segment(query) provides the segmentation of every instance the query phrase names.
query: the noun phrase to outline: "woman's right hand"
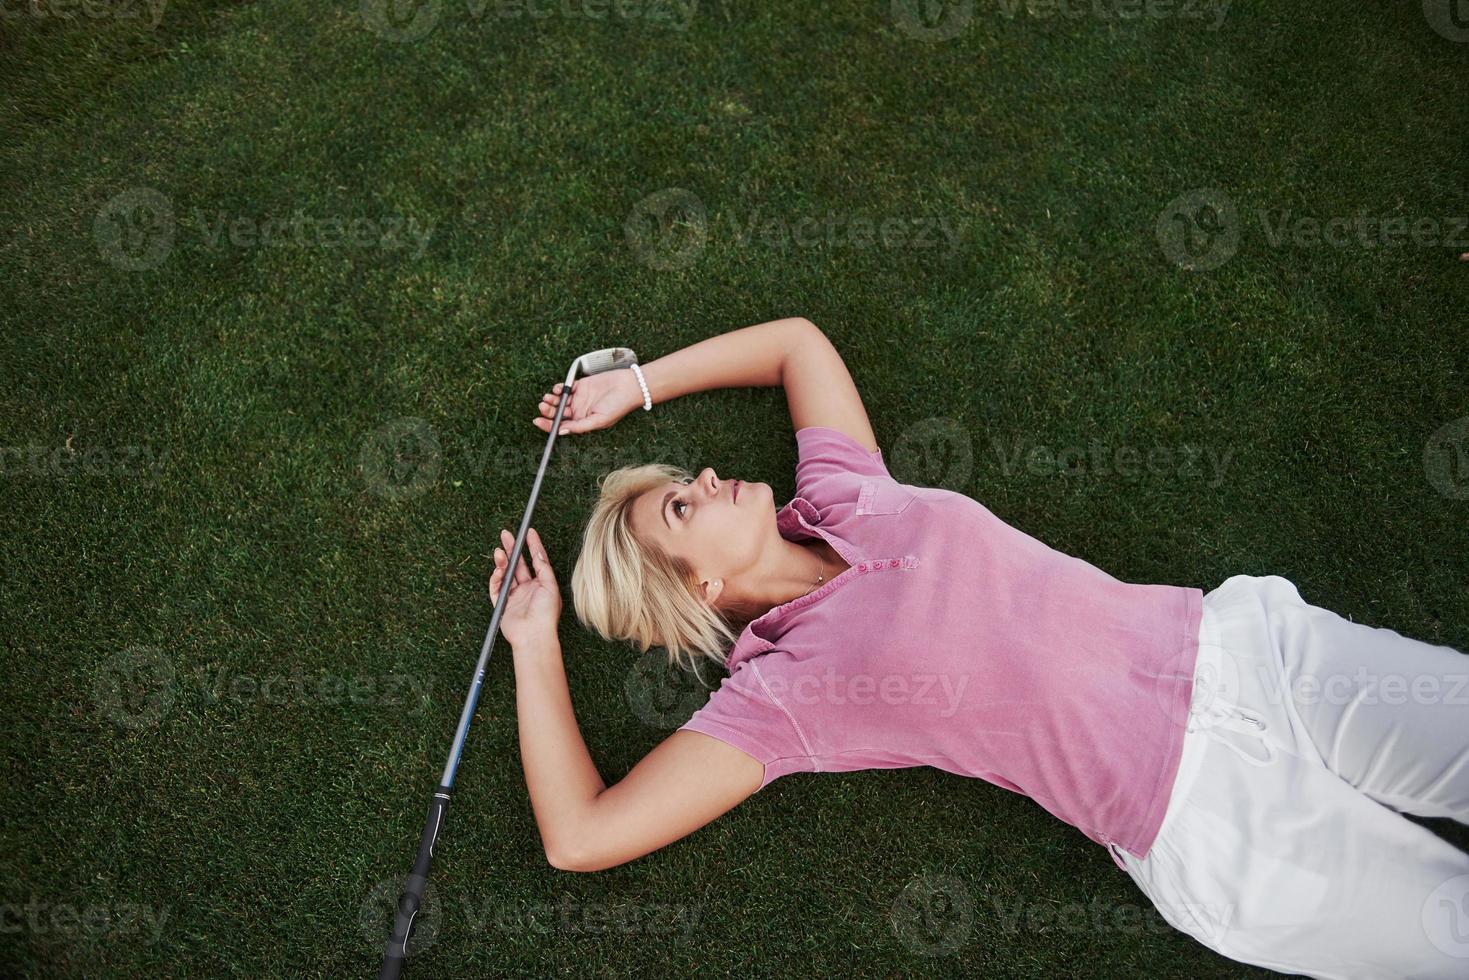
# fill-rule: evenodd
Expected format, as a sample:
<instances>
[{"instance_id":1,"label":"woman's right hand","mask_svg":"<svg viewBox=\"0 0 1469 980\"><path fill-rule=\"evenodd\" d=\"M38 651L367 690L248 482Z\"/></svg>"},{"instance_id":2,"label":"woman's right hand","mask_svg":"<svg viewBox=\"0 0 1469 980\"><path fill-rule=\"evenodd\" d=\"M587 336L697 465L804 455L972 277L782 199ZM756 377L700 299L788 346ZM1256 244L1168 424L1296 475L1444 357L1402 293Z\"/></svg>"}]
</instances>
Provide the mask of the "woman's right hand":
<instances>
[{"instance_id":1,"label":"woman's right hand","mask_svg":"<svg viewBox=\"0 0 1469 980\"><path fill-rule=\"evenodd\" d=\"M643 404L642 390L633 371L628 368L620 368L575 379L562 419L561 433L578 433L607 428ZM564 383L558 383L543 398L539 405L540 417L532 421L541 431L549 434Z\"/></svg>"}]
</instances>

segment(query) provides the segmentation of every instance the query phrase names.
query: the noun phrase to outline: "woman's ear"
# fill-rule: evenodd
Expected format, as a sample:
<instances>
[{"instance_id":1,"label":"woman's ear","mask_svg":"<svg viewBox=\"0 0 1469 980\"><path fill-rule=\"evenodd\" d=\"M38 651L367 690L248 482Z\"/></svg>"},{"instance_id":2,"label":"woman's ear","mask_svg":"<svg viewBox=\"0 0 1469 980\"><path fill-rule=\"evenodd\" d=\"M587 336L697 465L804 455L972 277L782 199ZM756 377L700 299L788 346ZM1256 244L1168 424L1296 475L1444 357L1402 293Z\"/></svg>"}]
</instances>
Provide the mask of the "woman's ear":
<instances>
[{"instance_id":1,"label":"woman's ear","mask_svg":"<svg viewBox=\"0 0 1469 980\"><path fill-rule=\"evenodd\" d=\"M701 584L701 589L704 595L705 600L712 606L716 605L717 601L723 590L723 585L722 580L718 579L712 580L704 580Z\"/></svg>"}]
</instances>

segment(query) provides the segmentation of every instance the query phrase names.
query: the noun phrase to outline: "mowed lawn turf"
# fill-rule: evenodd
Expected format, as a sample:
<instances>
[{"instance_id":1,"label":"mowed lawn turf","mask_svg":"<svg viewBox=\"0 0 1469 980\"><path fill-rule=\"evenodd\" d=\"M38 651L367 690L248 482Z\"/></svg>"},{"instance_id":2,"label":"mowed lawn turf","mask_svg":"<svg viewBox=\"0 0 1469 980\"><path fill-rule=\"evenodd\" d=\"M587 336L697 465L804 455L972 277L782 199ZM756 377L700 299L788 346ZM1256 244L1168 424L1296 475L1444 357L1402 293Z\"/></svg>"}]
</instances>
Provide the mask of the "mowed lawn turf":
<instances>
[{"instance_id":1,"label":"mowed lawn turf","mask_svg":"<svg viewBox=\"0 0 1469 980\"><path fill-rule=\"evenodd\" d=\"M797 314L823 326L848 361L896 478L966 492L1017 527L1124 580L1214 587L1234 573L1286 575L1309 602L1434 643L1469 649L1469 264L1467 44L1420 4L1081 5L745 2L540 8L441 0L394 12L385 3L175 2L111 6L7 9L0 26L0 451L3 827L0 831L0 974L27 976L365 976L378 968L393 880L406 872L490 615L486 584L499 528L517 528L544 443L533 407L581 351L627 344L647 361L721 331ZM928 768L791 777L677 844L602 874L564 874L547 866L520 771L511 662L503 645L494 653L442 841L414 975L757 975L1258 976L1166 926L1106 852L1023 796ZM615 782L702 703L704 688L582 630L570 609L569 575L598 476L617 464L662 460L793 489L794 437L780 392L740 388L691 396L558 445L535 515L566 596L561 638L581 730L606 781ZM1464 827L1424 821L1464 848Z\"/></svg>"}]
</instances>

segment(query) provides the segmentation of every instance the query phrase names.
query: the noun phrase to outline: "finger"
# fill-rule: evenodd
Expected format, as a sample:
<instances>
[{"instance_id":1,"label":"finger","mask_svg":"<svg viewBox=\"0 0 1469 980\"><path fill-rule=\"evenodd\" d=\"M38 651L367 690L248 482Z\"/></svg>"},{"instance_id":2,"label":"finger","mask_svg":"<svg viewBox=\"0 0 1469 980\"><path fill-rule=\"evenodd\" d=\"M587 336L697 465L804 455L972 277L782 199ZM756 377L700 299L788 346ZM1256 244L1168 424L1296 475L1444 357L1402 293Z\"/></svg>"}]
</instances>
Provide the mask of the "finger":
<instances>
[{"instance_id":1,"label":"finger","mask_svg":"<svg viewBox=\"0 0 1469 980\"><path fill-rule=\"evenodd\" d=\"M558 435L572 434L591 430L600 427L601 423L598 416L588 416L583 419L574 419L564 414L561 427L558 431ZM534 425L543 432L549 433L554 420L548 418L532 419Z\"/></svg>"},{"instance_id":2,"label":"finger","mask_svg":"<svg viewBox=\"0 0 1469 980\"><path fill-rule=\"evenodd\" d=\"M531 551L534 569L536 577L540 582L555 583L554 572L548 559L545 547L537 531L532 527L528 533L526 545Z\"/></svg>"},{"instance_id":3,"label":"finger","mask_svg":"<svg viewBox=\"0 0 1469 980\"><path fill-rule=\"evenodd\" d=\"M606 423L606 416L594 413L583 417L568 420L564 419L561 434L576 434L595 430L603 427Z\"/></svg>"},{"instance_id":4,"label":"finger","mask_svg":"<svg viewBox=\"0 0 1469 980\"><path fill-rule=\"evenodd\" d=\"M488 585L489 594L492 605L497 601L503 578L504 555L501 548L496 547L494 554L494 560L495 568L490 577Z\"/></svg>"},{"instance_id":5,"label":"finger","mask_svg":"<svg viewBox=\"0 0 1469 980\"><path fill-rule=\"evenodd\" d=\"M517 586L521 583L527 581L532 577L526 562L524 552L524 545L522 545L522 554L515 564L514 579ZM502 538L507 556L513 551L514 538L507 529L502 529Z\"/></svg>"}]
</instances>

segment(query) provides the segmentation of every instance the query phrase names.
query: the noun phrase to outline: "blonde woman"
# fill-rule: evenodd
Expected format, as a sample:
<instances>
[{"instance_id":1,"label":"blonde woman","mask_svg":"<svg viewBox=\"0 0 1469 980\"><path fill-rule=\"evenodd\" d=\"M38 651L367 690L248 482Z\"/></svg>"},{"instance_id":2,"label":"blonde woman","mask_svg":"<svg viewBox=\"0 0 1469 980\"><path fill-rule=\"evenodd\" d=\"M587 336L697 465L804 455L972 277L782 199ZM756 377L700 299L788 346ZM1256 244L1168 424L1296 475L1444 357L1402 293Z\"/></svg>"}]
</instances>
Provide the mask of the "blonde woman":
<instances>
[{"instance_id":1,"label":"blonde woman","mask_svg":"<svg viewBox=\"0 0 1469 980\"><path fill-rule=\"evenodd\" d=\"M1225 956L1285 972L1332 978L1469 976L1469 857L1400 813L1469 819L1469 661L1457 651L1355 623L1305 602L1286 578L1234 576L1215 589L1123 582L1006 524L981 504L958 492L901 484L888 471L855 385L833 343L810 321L793 317L711 337L644 366L585 377L574 384L563 431L577 435L608 427L630 412L702 390L747 385L783 387L799 447L793 500L777 505L770 485L705 468L695 475L659 463L620 469L604 477L571 579L577 618L604 638L663 648L679 670L710 660L729 672L695 715L610 787L598 772L576 726L557 633L562 600L542 541L532 530L501 621L514 658L521 753L533 812L551 865L585 873L628 862L686 836L784 775L929 765L1021 792L1104 847L1170 923ZM505 529L489 591L496 597L514 537ZM561 386L546 394L534 423L547 432ZM1413 696L1389 696L1392 680L1405 681Z\"/></svg>"}]
</instances>

